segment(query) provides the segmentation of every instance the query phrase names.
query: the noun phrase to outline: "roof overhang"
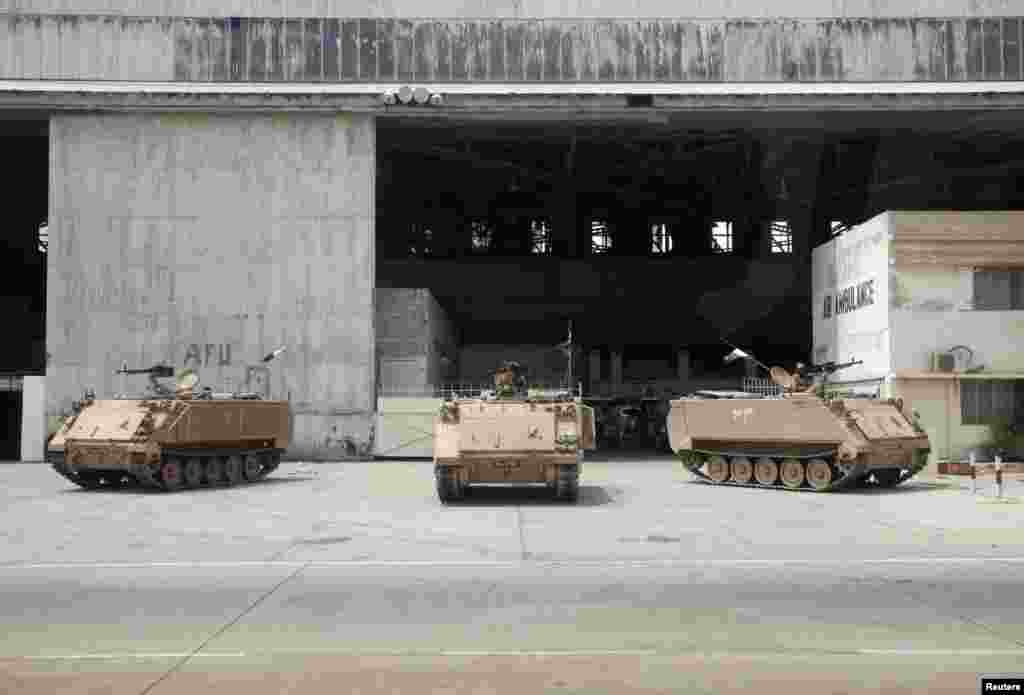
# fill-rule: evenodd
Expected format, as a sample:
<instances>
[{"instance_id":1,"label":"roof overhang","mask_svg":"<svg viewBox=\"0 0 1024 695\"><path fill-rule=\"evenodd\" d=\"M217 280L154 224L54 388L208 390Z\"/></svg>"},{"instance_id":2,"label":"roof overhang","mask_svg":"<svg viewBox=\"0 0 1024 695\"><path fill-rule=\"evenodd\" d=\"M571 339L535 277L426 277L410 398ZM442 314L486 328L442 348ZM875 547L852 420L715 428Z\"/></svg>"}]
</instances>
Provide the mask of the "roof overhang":
<instances>
[{"instance_id":1,"label":"roof overhang","mask_svg":"<svg viewBox=\"0 0 1024 695\"><path fill-rule=\"evenodd\" d=\"M211 111L265 110L348 111L407 117L420 115L436 117L445 113L476 114L516 112L521 115L527 112L564 115L643 114L650 118L660 112L685 111L861 111L981 109L987 110L1024 109L1024 81L839 83L557 83L535 84L509 83L413 83L409 87L422 87L443 97L442 105L384 105L382 96L405 85L394 83L253 83L0 80L0 107L58 110L156 110L169 108Z\"/></svg>"}]
</instances>

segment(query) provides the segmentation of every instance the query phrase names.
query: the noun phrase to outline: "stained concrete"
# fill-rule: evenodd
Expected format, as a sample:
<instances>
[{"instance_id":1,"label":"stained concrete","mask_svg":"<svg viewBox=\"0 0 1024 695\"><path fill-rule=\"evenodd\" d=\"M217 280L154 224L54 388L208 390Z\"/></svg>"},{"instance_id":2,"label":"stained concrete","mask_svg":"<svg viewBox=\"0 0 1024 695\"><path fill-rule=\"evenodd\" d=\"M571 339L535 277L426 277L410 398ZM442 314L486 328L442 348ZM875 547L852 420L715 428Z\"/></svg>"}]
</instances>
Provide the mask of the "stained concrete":
<instances>
[{"instance_id":1,"label":"stained concrete","mask_svg":"<svg viewBox=\"0 0 1024 695\"><path fill-rule=\"evenodd\" d=\"M88 12L146 16L164 16L308 17L329 16L376 17L380 16L411 17L609 17L659 18L669 16L709 18L771 18L947 16L952 17L1009 15L1019 11L1019 3L1013 0L831 0L824 2L809 0L775 0L770 3L754 0L388 0L220 0L213 2L198 0L92 0L88 5ZM86 8L80 0L2 0L0 11L46 13L86 13Z\"/></svg>"},{"instance_id":2,"label":"stained concrete","mask_svg":"<svg viewBox=\"0 0 1024 695\"><path fill-rule=\"evenodd\" d=\"M47 414L65 413L86 387L104 395L121 391L122 381L113 374L123 361L136 368L160 362L197 369L204 383L216 389L251 386L256 374L246 369L281 344L288 351L269 366L269 397L290 400L293 414L291 455L315 460L357 454L369 449L373 406L374 334L373 328L375 131L372 117L350 115L217 116L201 114L124 115L55 115L51 128L51 196L47 347L52 356L47 375ZM128 391L145 387L145 377L128 377Z\"/></svg>"},{"instance_id":3,"label":"stained concrete","mask_svg":"<svg viewBox=\"0 0 1024 695\"><path fill-rule=\"evenodd\" d=\"M318 15L193 17L188 11L181 17L129 16L108 11L98 16L20 12L0 17L0 45L7 44L7 60L0 62L0 78L215 82L607 82L770 82L1018 80L1024 70L1020 11L997 17L905 14L901 16L855 15L793 17L774 9L770 17L758 12L738 17L695 18L670 5L657 17L643 16L633 4L605 5L595 15L577 6L552 18L538 5L535 14L517 12L511 16L470 14L461 6L452 14L435 14L420 6L415 16L366 16L349 12L342 17Z\"/></svg>"}]
</instances>

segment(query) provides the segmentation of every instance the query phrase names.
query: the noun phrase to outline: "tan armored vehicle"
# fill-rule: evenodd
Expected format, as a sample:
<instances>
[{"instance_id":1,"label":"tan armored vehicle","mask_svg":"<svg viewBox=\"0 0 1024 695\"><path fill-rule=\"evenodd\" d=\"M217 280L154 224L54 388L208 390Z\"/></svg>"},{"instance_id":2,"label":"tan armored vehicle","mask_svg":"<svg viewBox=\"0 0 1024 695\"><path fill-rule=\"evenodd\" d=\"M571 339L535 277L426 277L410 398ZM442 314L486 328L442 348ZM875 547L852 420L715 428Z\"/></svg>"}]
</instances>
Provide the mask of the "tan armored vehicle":
<instances>
[{"instance_id":1,"label":"tan armored vehicle","mask_svg":"<svg viewBox=\"0 0 1024 695\"><path fill-rule=\"evenodd\" d=\"M595 449L594 411L566 391L527 390L521 370L516 363L507 363L495 373L495 395L472 399L450 399L443 403L435 423L434 462L438 496L443 503L463 498L471 485L490 484L546 485L559 500L576 501L584 451Z\"/></svg>"},{"instance_id":2,"label":"tan armored vehicle","mask_svg":"<svg viewBox=\"0 0 1024 695\"><path fill-rule=\"evenodd\" d=\"M180 373L174 392L157 380L175 376L172 367L158 365L148 369L130 370L123 368L118 373L149 375L151 384L148 397L99 400L89 391L49 442L46 457L58 473L83 488L116 487L131 483L165 491L206 486L229 485L261 479L277 468L289 440L289 411L287 402L262 400L257 393L215 393L208 389L195 393L198 380L194 373ZM263 359L266 363L281 353L280 349Z\"/></svg>"},{"instance_id":3,"label":"tan armored vehicle","mask_svg":"<svg viewBox=\"0 0 1024 695\"><path fill-rule=\"evenodd\" d=\"M731 392L699 392L694 396L672 401L667 423L671 448L681 459L685 468L702 479L715 484L830 491L867 484L890 487L912 478L926 465L931 443L922 429L904 413L902 401L863 398L823 400L801 377L813 372L829 372L851 365L830 363L793 375L778 367L771 368L772 380L783 389L780 396L761 397L755 394Z\"/></svg>"}]
</instances>

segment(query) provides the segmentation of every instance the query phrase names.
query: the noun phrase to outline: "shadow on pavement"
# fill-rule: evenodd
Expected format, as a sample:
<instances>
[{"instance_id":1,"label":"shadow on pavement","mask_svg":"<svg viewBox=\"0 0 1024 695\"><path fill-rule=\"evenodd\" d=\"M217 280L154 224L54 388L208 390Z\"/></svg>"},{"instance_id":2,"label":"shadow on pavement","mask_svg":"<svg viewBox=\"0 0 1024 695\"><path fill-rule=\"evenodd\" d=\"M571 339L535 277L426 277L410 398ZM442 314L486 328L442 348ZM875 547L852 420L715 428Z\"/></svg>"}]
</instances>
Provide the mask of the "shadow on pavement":
<instances>
[{"instance_id":1,"label":"shadow on pavement","mask_svg":"<svg viewBox=\"0 0 1024 695\"><path fill-rule=\"evenodd\" d=\"M515 505L528 506L545 506L590 507L610 504L614 501L601 486L580 485L577 502L569 502L555 499L552 492L545 487L507 486L479 486L470 488L466 497L446 506L457 507L505 506Z\"/></svg>"},{"instance_id":2,"label":"shadow on pavement","mask_svg":"<svg viewBox=\"0 0 1024 695\"><path fill-rule=\"evenodd\" d=\"M939 490L956 490L961 488L955 483L948 483L910 480L893 487L885 488L870 484L860 487L848 488L826 492L819 492L807 487L792 490L778 485L768 488L765 492L815 494L828 495L863 496L916 494L932 492ZM753 485L745 486L717 485L695 477L683 483L719 489L737 488L750 489L760 489L760 486Z\"/></svg>"},{"instance_id":3,"label":"shadow on pavement","mask_svg":"<svg viewBox=\"0 0 1024 695\"><path fill-rule=\"evenodd\" d=\"M221 485L192 488L183 488L173 491L167 491L150 488L145 488L133 483L124 485L120 487L102 487L91 489L76 487L70 487L62 491L61 494L78 495L78 494L97 495L111 494L118 495L186 495L205 494L234 489L253 489L269 486L285 485L295 483L306 482L318 479L316 475L297 475L291 474L286 477L269 477L261 480L230 486Z\"/></svg>"}]
</instances>

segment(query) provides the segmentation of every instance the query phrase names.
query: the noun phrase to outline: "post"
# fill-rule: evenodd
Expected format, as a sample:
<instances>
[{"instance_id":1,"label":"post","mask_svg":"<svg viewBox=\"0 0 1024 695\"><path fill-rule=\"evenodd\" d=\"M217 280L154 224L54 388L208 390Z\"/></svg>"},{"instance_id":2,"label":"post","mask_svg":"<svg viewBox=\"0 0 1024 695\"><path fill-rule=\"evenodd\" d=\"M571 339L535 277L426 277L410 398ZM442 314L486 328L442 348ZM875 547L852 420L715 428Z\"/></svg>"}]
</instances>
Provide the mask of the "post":
<instances>
[{"instance_id":1,"label":"post","mask_svg":"<svg viewBox=\"0 0 1024 695\"><path fill-rule=\"evenodd\" d=\"M1002 463L1001 456L997 455L995 458L995 468L996 490L997 499L1002 497L1003 482L1002 479Z\"/></svg>"},{"instance_id":2,"label":"post","mask_svg":"<svg viewBox=\"0 0 1024 695\"><path fill-rule=\"evenodd\" d=\"M597 386L602 377L601 370L601 355L599 351L595 349L591 349L589 355L589 369L590 391L592 394L597 390Z\"/></svg>"},{"instance_id":3,"label":"post","mask_svg":"<svg viewBox=\"0 0 1024 695\"><path fill-rule=\"evenodd\" d=\"M688 349L677 349L677 379L684 382L689 381L690 375L690 354Z\"/></svg>"},{"instance_id":4,"label":"post","mask_svg":"<svg viewBox=\"0 0 1024 695\"><path fill-rule=\"evenodd\" d=\"M975 462L976 456L974 452L970 452L969 459L970 473L972 484L972 494L977 494L976 471L976 460Z\"/></svg>"},{"instance_id":5,"label":"post","mask_svg":"<svg viewBox=\"0 0 1024 695\"><path fill-rule=\"evenodd\" d=\"M623 375L622 372L622 354L621 349L613 349L611 353L611 362L610 377L611 385L614 390L621 389Z\"/></svg>"}]
</instances>

